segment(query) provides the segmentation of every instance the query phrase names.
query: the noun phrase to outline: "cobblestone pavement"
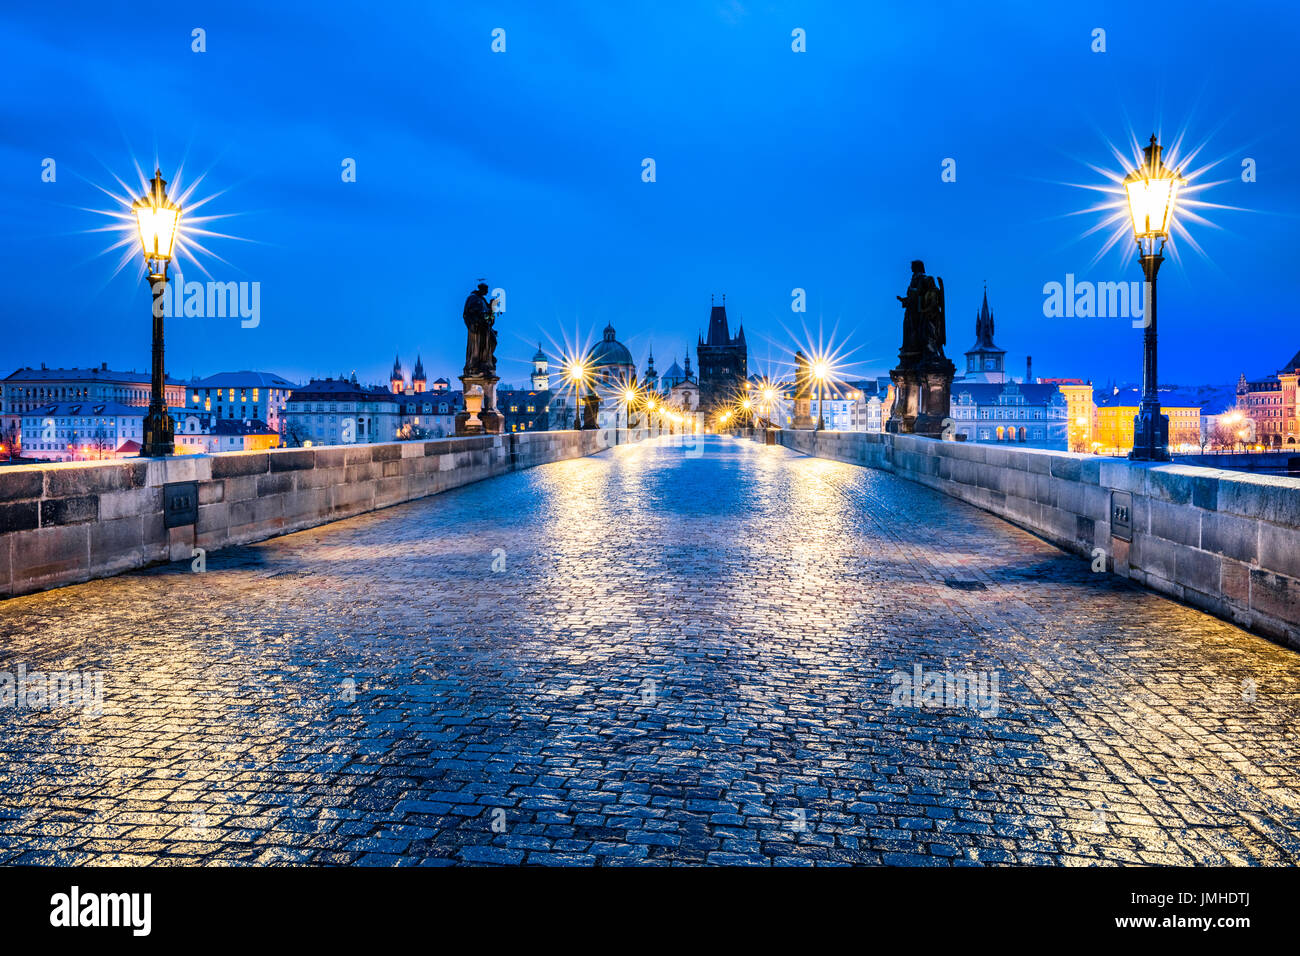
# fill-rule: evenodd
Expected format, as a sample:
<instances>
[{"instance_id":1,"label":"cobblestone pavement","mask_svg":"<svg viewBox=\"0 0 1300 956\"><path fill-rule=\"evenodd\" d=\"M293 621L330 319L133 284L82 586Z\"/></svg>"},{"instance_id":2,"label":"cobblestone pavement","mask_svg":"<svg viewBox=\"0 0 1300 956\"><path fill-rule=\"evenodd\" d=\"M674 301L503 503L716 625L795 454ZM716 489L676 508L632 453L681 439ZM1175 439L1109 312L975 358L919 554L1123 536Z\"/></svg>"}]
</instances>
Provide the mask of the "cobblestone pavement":
<instances>
[{"instance_id":1,"label":"cobblestone pavement","mask_svg":"<svg viewBox=\"0 0 1300 956\"><path fill-rule=\"evenodd\" d=\"M0 672L103 671L103 715L67 707L0 709L0 863L590 863L897 864L1296 863L1300 858L1296 712L1300 691L1300 655L1112 578L984 512L886 474L730 439L708 438L695 451L667 439L517 473L355 519L209 556L205 574L184 563L0 603ZM987 696L899 698L916 669L978 674Z\"/></svg>"}]
</instances>

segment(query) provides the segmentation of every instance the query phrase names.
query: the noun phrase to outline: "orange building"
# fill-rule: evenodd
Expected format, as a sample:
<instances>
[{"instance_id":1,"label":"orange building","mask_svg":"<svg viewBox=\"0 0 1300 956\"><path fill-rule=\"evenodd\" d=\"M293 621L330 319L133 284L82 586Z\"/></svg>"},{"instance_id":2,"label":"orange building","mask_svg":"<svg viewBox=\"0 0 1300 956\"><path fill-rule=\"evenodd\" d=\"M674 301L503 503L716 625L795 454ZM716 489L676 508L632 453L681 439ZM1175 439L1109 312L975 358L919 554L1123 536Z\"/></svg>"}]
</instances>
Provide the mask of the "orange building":
<instances>
[{"instance_id":1,"label":"orange building","mask_svg":"<svg viewBox=\"0 0 1300 956\"><path fill-rule=\"evenodd\" d=\"M1095 423L1092 440L1092 450L1104 455L1128 454L1133 449L1134 421L1140 409L1141 392L1137 389L1116 390L1111 394L1096 399ZM1171 452L1196 452L1200 450L1201 428L1201 407L1199 402L1187 394L1171 391L1160 391L1161 412L1169 417L1169 444Z\"/></svg>"}]
</instances>

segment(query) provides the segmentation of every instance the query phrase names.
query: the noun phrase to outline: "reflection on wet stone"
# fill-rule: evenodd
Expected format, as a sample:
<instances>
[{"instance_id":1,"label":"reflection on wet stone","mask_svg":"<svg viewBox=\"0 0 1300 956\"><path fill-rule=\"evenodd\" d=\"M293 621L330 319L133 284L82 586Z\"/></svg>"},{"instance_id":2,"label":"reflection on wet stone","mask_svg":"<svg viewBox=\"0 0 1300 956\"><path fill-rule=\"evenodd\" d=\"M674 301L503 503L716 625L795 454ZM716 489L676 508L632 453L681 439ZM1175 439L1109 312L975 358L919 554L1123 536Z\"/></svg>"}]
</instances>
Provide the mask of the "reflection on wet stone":
<instances>
[{"instance_id":1,"label":"reflection on wet stone","mask_svg":"<svg viewBox=\"0 0 1300 956\"><path fill-rule=\"evenodd\" d=\"M189 575L188 562L0 603L0 672L103 673L102 717L74 708L0 707L0 863L741 863L745 864L1296 863L1300 858L1295 718L1300 657L1215 619L1133 588L980 511L890 475L730 439L708 438L699 457L666 439L534 469L245 548L208 553L206 574ZM485 571L496 547L510 556L500 573Z\"/></svg>"}]
</instances>

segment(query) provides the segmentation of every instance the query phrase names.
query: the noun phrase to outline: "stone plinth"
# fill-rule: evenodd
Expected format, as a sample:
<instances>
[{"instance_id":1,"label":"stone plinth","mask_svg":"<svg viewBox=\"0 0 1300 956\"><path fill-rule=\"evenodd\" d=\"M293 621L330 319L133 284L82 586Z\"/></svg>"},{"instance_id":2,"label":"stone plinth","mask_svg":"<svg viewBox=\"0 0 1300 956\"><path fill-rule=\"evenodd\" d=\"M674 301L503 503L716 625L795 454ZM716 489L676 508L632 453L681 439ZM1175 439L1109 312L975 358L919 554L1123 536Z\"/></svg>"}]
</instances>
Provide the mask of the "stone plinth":
<instances>
[{"instance_id":1,"label":"stone plinth","mask_svg":"<svg viewBox=\"0 0 1300 956\"><path fill-rule=\"evenodd\" d=\"M480 376L464 375L459 378L462 383L465 409L455 417L455 432L458 437L503 433L504 418L496 409L496 390L499 378L495 376Z\"/></svg>"}]
</instances>

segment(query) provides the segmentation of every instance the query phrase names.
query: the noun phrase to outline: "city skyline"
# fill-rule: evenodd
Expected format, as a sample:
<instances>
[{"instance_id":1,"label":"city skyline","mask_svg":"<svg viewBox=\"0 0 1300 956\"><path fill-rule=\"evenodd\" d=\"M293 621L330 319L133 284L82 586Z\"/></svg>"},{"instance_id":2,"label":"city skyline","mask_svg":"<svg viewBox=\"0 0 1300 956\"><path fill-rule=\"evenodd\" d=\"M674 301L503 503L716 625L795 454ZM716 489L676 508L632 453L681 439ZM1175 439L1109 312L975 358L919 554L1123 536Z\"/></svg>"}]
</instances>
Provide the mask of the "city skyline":
<instances>
[{"instance_id":1,"label":"city skyline","mask_svg":"<svg viewBox=\"0 0 1300 956\"><path fill-rule=\"evenodd\" d=\"M914 256L948 283L948 354L967 349L986 279L1012 375L1032 353L1037 374L1132 382L1140 377L1140 335L1126 318L1046 318L1043 285L1067 280L1132 282L1141 275L1126 241L1104 253L1103 212L1076 214L1094 204L1103 169L1122 173L1110 142L1126 154L1153 129L1214 167L1201 175L1213 228L1191 224L1200 254L1177 236L1162 278L1162 379L1187 384L1260 376L1295 351L1284 270L1294 243L1285 230L1300 209L1286 176L1297 135L1271 119L1296 91L1294 77L1254 77L1300 19L1286 11L1267 37L1243 24L1187 21L1145 24L1140 45L1115 4L1084 18L1033 10L951 11L944 29L910 13L830 14L822 6L790 15L721 5L680 31L632 12L584 12L557 28L510 4L488 14L447 12L436 36L422 33L420 9L406 6L362 22L324 13L291 45L275 11L264 35L231 28L247 11L236 4L169 23L163 43L92 7L83 8L84 29L125 54L109 72L47 13L12 13L0 50L52 88L53 108L8 102L9 126L25 131L0 154L11 183L10 218L41 224L7 246L0 265L14 314L41 314L41 323L17 323L5 345L6 365L68 364L142 368L149 338L134 264L116 273L98 210L117 176L134 188L135 167L206 176L196 191L216 233L200 261L215 280L260 283L263 317L255 329L228 319L177 319L168 324L168 372L180 378L230 368L269 367L297 380L355 370L362 381L384 381L394 351L451 373L459 370L459 302L480 276L508 292L499 348L503 379L525 381L533 351L593 344L611 322L641 368L651 347L661 368L691 350L708 323L706 296L726 294L733 322L745 322L755 371L788 365L792 349L821 334L850 351L849 375L883 375L897 357L897 296ZM342 31L359 31L383 69L368 73L336 61L324 76L311 51ZM920 72L891 38L927 30L940 67ZM1210 89L1192 69L1211 54L1234 58L1232 80ZM1155 98L1129 87L1133 69L1159 62L1168 87ZM139 108L133 90L145 72L165 78L150 109ZM1025 69L1052 75L1050 95L1019 82ZM831 104L822 91L838 75L855 78ZM793 28L807 31L807 53L791 51ZM805 290L807 312L791 312L792 290ZM1242 159L1257 163L1258 181L1242 182ZM1106 28L1106 52L1092 52L1094 28ZM656 182L641 181L645 157L656 159ZM357 182L342 182L343 160L356 160ZM55 182L42 182L43 159L56 160ZM942 182L943 160L955 160L956 182ZM633 44L619 40L630 27L651 31ZM505 53L491 51L495 28L505 29ZM205 51L191 50L193 28L204 29ZM193 263L180 263L187 279L208 279ZM1254 275L1248 295L1228 276Z\"/></svg>"}]
</instances>

